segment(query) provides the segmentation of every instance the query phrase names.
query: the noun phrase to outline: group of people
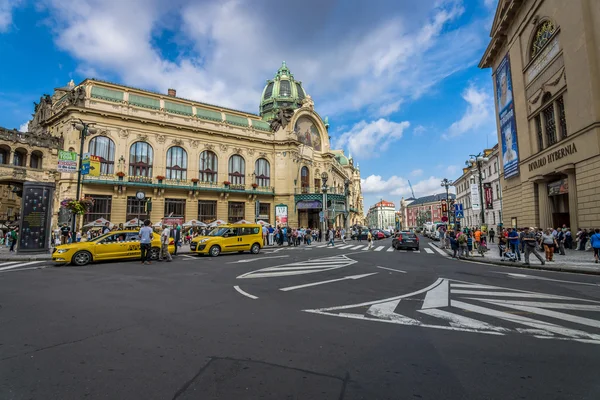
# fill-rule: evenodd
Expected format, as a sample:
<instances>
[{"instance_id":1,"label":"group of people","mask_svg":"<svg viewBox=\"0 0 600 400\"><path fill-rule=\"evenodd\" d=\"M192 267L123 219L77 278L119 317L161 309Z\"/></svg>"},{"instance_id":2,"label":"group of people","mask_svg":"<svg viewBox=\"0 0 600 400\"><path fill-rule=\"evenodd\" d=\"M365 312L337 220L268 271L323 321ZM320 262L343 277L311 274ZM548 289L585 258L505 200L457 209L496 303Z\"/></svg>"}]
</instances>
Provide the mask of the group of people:
<instances>
[{"instance_id":1,"label":"group of people","mask_svg":"<svg viewBox=\"0 0 600 400\"><path fill-rule=\"evenodd\" d=\"M17 243L19 235L18 234L18 227L12 227L5 231L0 230L0 246L3 245L10 248L9 249L10 252L14 252L15 247Z\"/></svg>"}]
</instances>

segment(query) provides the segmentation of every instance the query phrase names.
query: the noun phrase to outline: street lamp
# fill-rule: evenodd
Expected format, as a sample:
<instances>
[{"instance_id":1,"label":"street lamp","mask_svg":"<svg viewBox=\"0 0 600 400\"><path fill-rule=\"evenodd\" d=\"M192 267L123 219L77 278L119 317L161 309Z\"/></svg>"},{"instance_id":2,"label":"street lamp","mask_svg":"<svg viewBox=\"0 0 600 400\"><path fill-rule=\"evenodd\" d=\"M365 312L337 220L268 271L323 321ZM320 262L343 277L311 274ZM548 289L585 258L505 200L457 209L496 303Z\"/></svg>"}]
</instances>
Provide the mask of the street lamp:
<instances>
[{"instance_id":1,"label":"street lamp","mask_svg":"<svg viewBox=\"0 0 600 400\"><path fill-rule=\"evenodd\" d=\"M483 163L490 161L481 152L476 155L470 155L470 159L466 163L467 166L476 167L478 174L478 183L480 203L480 211L481 225L485 224L485 215L483 201L483 191L482 187L483 183L482 173L481 171Z\"/></svg>"},{"instance_id":2,"label":"street lamp","mask_svg":"<svg viewBox=\"0 0 600 400\"><path fill-rule=\"evenodd\" d=\"M84 123L80 118L78 122L73 124L73 127L80 132L80 144L79 159L77 177L76 196L76 200L79 200L80 196L81 188L81 176L83 156L84 147L85 139L88 135L92 135L97 133L97 129L93 127L94 123ZM76 230L76 214L73 214L72 222L71 227L71 232L74 234Z\"/></svg>"},{"instance_id":3,"label":"street lamp","mask_svg":"<svg viewBox=\"0 0 600 400\"><path fill-rule=\"evenodd\" d=\"M327 217L327 189L328 189L327 185L328 175L326 172L322 172L321 176L322 184L323 202L322 206L323 220L323 226L322 231L323 235L326 235L328 224Z\"/></svg>"},{"instance_id":4,"label":"street lamp","mask_svg":"<svg viewBox=\"0 0 600 400\"><path fill-rule=\"evenodd\" d=\"M350 191L349 188L350 184L350 180L349 179L345 179L344 184L345 204L344 225L344 229L347 230L349 229L348 225L349 207L348 205L349 201L349 195Z\"/></svg>"},{"instance_id":5,"label":"street lamp","mask_svg":"<svg viewBox=\"0 0 600 400\"><path fill-rule=\"evenodd\" d=\"M446 215L448 219L448 224L450 221L450 211L449 188L453 183L452 181L447 179L448 178L444 178L441 182L441 186L445 188L446 192Z\"/></svg>"}]
</instances>

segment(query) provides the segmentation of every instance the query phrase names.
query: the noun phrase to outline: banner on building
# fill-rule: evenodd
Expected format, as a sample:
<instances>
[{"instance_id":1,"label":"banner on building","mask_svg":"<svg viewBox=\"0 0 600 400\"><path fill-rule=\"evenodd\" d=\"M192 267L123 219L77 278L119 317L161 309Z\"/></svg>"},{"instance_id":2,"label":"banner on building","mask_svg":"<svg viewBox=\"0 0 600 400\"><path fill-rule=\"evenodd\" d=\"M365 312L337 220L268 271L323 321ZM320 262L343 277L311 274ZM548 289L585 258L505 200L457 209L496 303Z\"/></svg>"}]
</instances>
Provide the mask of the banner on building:
<instances>
[{"instance_id":1,"label":"banner on building","mask_svg":"<svg viewBox=\"0 0 600 400\"><path fill-rule=\"evenodd\" d=\"M89 175L92 176L100 176L101 169L100 156L90 155L89 160L90 158L89 165L90 165L89 170Z\"/></svg>"},{"instance_id":2,"label":"banner on building","mask_svg":"<svg viewBox=\"0 0 600 400\"><path fill-rule=\"evenodd\" d=\"M495 100L500 123L500 131L503 159L502 163L504 172L504 177L509 178L519 175L519 162L518 147L516 123L512 87L511 69L508 53L494 72L495 77L496 91Z\"/></svg>"},{"instance_id":3,"label":"banner on building","mask_svg":"<svg viewBox=\"0 0 600 400\"><path fill-rule=\"evenodd\" d=\"M77 152L58 150L58 164L57 168L58 172L65 173L76 173L78 169L77 160Z\"/></svg>"},{"instance_id":4,"label":"banner on building","mask_svg":"<svg viewBox=\"0 0 600 400\"><path fill-rule=\"evenodd\" d=\"M471 184L471 208L476 211L479 211L481 208L480 201L479 188L478 184Z\"/></svg>"},{"instance_id":5,"label":"banner on building","mask_svg":"<svg viewBox=\"0 0 600 400\"><path fill-rule=\"evenodd\" d=\"M493 209L493 191L491 183L484 183L484 192L485 208L489 210Z\"/></svg>"},{"instance_id":6,"label":"banner on building","mask_svg":"<svg viewBox=\"0 0 600 400\"><path fill-rule=\"evenodd\" d=\"M288 220L288 209L287 205L281 204L280 205L276 205L275 210L276 227L277 226L287 226Z\"/></svg>"}]
</instances>

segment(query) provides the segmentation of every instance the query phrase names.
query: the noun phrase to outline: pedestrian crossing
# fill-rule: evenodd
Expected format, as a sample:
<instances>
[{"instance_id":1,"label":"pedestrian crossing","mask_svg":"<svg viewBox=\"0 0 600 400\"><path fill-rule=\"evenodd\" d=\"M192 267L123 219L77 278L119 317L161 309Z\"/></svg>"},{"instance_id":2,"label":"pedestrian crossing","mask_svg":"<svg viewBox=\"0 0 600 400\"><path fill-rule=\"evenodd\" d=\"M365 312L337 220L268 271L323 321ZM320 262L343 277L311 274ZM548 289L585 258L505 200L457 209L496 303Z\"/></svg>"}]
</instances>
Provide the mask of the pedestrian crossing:
<instances>
[{"instance_id":1,"label":"pedestrian crossing","mask_svg":"<svg viewBox=\"0 0 600 400\"><path fill-rule=\"evenodd\" d=\"M346 267L358 262L343 255L337 256L305 260L272 267L265 268L240 275L236 279L265 278L298 275L321 272Z\"/></svg>"},{"instance_id":2,"label":"pedestrian crossing","mask_svg":"<svg viewBox=\"0 0 600 400\"><path fill-rule=\"evenodd\" d=\"M389 243L385 245L377 245L375 243L371 249L369 249L368 243L358 245L354 244L337 244L332 246L328 244L321 244L308 246L306 245L294 247L295 246L290 247L286 246L276 248L272 251L303 250L319 249L338 250L355 251L359 250L362 251L385 252L414 253L418 254L423 253L428 255L439 254L446 257L449 257L444 251L439 249L434 245L430 243L430 246L424 246L420 249L416 250L412 249L406 250L397 250ZM264 249L268 252L271 248Z\"/></svg>"},{"instance_id":3,"label":"pedestrian crossing","mask_svg":"<svg viewBox=\"0 0 600 400\"><path fill-rule=\"evenodd\" d=\"M600 301L548 294L440 278L430 286L408 294L371 302L317 309L303 310L310 313L347 318L461 332L468 332L492 335L504 335L523 334L539 339L567 340L592 344L600 344Z\"/></svg>"},{"instance_id":4,"label":"pedestrian crossing","mask_svg":"<svg viewBox=\"0 0 600 400\"><path fill-rule=\"evenodd\" d=\"M4 262L0 262L0 273L18 270L23 270L45 268L51 263L47 260L42 260L40 261L32 261L24 262L14 261Z\"/></svg>"}]
</instances>

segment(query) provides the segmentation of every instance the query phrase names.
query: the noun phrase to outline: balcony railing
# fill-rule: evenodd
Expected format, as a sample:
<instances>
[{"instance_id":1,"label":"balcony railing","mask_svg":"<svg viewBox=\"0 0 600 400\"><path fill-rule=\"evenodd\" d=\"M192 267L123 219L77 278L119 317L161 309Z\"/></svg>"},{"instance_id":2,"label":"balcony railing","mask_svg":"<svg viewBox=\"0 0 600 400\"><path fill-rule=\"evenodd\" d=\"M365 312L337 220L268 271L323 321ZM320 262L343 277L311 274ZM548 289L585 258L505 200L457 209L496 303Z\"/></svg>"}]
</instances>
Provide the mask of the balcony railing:
<instances>
[{"instance_id":1,"label":"balcony railing","mask_svg":"<svg viewBox=\"0 0 600 400\"><path fill-rule=\"evenodd\" d=\"M135 176L119 176L111 174L96 176L84 175L83 180L87 183L93 183L124 186L141 186L161 188L165 188L182 189L196 191L244 192L254 194L274 194L274 187L264 187L258 186L254 188L252 184L230 185L226 185L221 182L207 182L178 179L165 179L159 180L155 177Z\"/></svg>"},{"instance_id":2,"label":"balcony railing","mask_svg":"<svg viewBox=\"0 0 600 400\"><path fill-rule=\"evenodd\" d=\"M295 194L323 194L322 187L310 187L306 186L308 187L303 187L295 188L295 190L294 188ZM344 188L328 187L327 189L327 193L330 194L346 195Z\"/></svg>"}]
</instances>

